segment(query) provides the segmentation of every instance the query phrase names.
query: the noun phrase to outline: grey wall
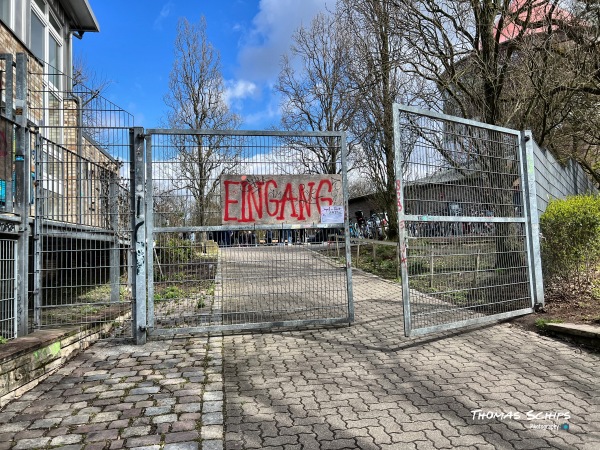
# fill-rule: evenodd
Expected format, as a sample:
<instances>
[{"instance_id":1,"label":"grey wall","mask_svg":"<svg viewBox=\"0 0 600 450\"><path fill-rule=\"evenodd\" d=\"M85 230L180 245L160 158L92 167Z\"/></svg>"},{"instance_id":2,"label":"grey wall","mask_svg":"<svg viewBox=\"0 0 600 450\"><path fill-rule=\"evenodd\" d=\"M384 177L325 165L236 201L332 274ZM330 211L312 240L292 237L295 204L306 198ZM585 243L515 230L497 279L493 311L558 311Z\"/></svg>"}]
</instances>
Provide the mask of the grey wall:
<instances>
[{"instance_id":1,"label":"grey wall","mask_svg":"<svg viewBox=\"0 0 600 450\"><path fill-rule=\"evenodd\" d=\"M540 216L545 210L548 204L551 199L563 199L570 195L587 194L597 194L598 190L585 173L581 166L573 160L569 160L568 164L562 166L549 151L540 149L534 141L535 174L538 212Z\"/></svg>"}]
</instances>

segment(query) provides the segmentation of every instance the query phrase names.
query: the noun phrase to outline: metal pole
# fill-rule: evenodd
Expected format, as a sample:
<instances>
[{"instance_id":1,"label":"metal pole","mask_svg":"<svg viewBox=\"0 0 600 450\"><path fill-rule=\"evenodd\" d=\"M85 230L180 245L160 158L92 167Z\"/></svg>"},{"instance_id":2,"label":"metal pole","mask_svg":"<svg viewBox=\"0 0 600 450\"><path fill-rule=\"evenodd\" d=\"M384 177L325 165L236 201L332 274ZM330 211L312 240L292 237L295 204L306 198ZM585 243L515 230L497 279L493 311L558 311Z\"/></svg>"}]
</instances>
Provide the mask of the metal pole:
<instances>
[{"instance_id":1,"label":"metal pole","mask_svg":"<svg viewBox=\"0 0 600 450\"><path fill-rule=\"evenodd\" d=\"M41 314L43 294L43 282L42 278L44 241L42 235L42 228L43 212L44 206L41 202L42 197L41 193L42 185L41 181L44 176L44 169L41 156L42 150L42 140L39 134L36 137L35 151L36 150L35 172L37 182L35 186L35 197L37 200L35 203L34 228L33 242L34 248L34 278L33 276L34 287L33 291L34 297L34 321L33 326L35 330L41 326Z\"/></svg>"},{"instance_id":2,"label":"metal pole","mask_svg":"<svg viewBox=\"0 0 600 450\"><path fill-rule=\"evenodd\" d=\"M130 129L131 192L131 211L132 237L131 242L133 255L134 271L132 291L133 296L132 307L132 322L134 342L139 345L145 344L147 339L146 302L146 262L145 209L145 168L143 128L137 127Z\"/></svg>"},{"instance_id":3,"label":"metal pole","mask_svg":"<svg viewBox=\"0 0 600 450\"><path fill-rule=\"evenodd\" d=\"M12 54L1 54L0 59L5 61L6 74L5 75L5 114L10 120L14 120L14 104L13 99L14 91L13 70L14 60ZM13 193L12 172L12 168L8 171L12 174L6 177L5 184L5 212L13 212ZM12 152L9 151L10 159L12 159Z\"/></svg>"},{"instance_id":4,"label":"metal pole","mask_svg":"<svg viewBox=\"0 0 600 450\"><path fill-rule=\"evenodd\" d=\"M25 336L28 332L28 301L29 247L30 179L30 163L29 132L27 126L27 59L25 53L17 53L16 58L16 120L17 124L16 137L15 167L16 189L15 195L16 213L20 216L19 235L17 246L18 250L17 260L18 268L17 282L18 286L17 297L17 336Z\"/></svg>"},{"instance_id":5,"label":"metal pole","mask_svg":"<svg viewBox=\"0 0 600 450\"><path fill-rule=\"evenodd\" d=\"M118 231L119 213L118 197L119 191L118 192L117 173L110 173L109 196L108 200L109 204L109 225L113 235L110 251L110 280L111 292L110 303L118 303L120 299L120 248Z\"/></svg>"},{"instance_id":6,"label":"metal pole","mask_svg":"<svg viewBox=\"0 0 600 450\"><path fill-rule=\"evenodd\" d=\"M534 161L533 137L531 131L527 130L521 133L521 157L523 162L522 169L523 176L522 191L524 198L524 217L529 218L524 225L526 229L526 238L528 246L528 259L531 277L532 307L538 308L544 306L544 294L540 244L539 216L537 205L537 198Z\"/></svg>"},{"instance_id":7,"label":"metal pole","mask_svg":"<svg viewBox=\"0 0 600 450\"><path fill-rule=\"evenodd\" d=\"M147 246L147 262L146 266L147 282L147 293L148 297L147 308L147 324L150 329L154 327L155 320L154 307L154 259L157 253L155 249L154 240L154 199L152 165L153 167L152 150L152 135L147 134L145 139L146 147L146 184L147 188L146 203L146 233L148 245ZM157 264L162 273L157 257Z\"/></svg>"},{"instance_id":8,"label":"metal pole","mask_svg":"<svg viewBox=\"0 0 600 450\"><path fill-rule=\"evenodd\" d=\"M348 205L349 195L348 190L347 167L347 145L345 132L343 132L340 137L341 141L342 178L344 207L344 229L346 260L347 291L348 301L348 322L350 323L354 322L355 316L355 310L353 298L352 270L350 237L349 228Z\"/></svg>"},{"instance_id":9,"label":"metal pole","mask_svg":"<svg viewBox=\"0 0 600 450\"><path fill-rule=\"evenodd\" d=\"M403 153L400 145L399 122L399 106L394 104L393 114L394 128L395 160L396 186L398 221L398 228L400 251L401 274L403 306L404 322L404 332L406 337L410 336L412 331L410 298L409 291L407 260L407 244L408 236L406 232L404 203L403 190L403 182L402 178L403 172Z\"/></svg>"}]
</instances>

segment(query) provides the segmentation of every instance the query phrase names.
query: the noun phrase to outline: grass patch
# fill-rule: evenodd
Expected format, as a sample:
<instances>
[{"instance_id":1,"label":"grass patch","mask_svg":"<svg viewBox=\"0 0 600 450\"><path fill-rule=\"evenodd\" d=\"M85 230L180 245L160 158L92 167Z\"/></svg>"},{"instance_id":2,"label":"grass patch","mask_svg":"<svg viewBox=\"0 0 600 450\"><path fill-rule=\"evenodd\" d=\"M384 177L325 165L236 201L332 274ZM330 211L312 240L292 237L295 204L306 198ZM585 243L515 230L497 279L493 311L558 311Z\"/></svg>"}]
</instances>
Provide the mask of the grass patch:
<instances>
[{"instance_id":1,"label":"grass patch","mask_svg":"<svg viewBox=\"0 0 600 450\"><path fill-rule=\"evenodd\" d=\"M182 289L177 286L169 286L155 293L154 301L159 303L163 301L171 300L184 297L185 293Z\"/></svg>"},{"instance_id":2,"label":"grass patch","mask_svg":"<svg viewBox=\"0 0 600 450\"><path fill-rule=\"evenodd\" d=\"M535 325L539 331L547 331L548 328L547 325L553 323L563 323L563 319L548 319L540 318L535 320Z\"/></svg>"}]
</instances>

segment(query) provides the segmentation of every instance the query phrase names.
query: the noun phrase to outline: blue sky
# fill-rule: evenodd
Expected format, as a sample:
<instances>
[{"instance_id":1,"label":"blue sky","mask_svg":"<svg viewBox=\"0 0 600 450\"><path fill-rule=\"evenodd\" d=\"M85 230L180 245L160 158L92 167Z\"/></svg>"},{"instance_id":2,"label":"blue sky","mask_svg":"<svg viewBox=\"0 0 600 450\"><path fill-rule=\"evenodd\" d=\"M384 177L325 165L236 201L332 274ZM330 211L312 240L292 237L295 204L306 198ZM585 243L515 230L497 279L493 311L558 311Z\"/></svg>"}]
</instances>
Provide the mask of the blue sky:
<instances>
[{"instance_id":1,"label":"blue sky","mask_svg":"<svg viewBox=\"0 0 600 450\"><path fill-rule=\"evenodd\" d=\"M226 83L228 103L231 109L242 117L242 129L266 129L279 123L279 99L272 89L278 74L281 55L289 49L293 32L302 24L308 25L316 13L333 5L333 0L149 0L141 1L119 0L88 0L100 25L100 33L86 33L81 41L74 39L74 55L83 57L89 67L97 76L112 81L104 96L135 116L135 125L147 128L157 128L165 125L166 109L163 98L168 91L168 81L173 59L173 46L178 18L185 17L191 22L197 22L203 14L206 18L208 38L221 55L222 71Z\"/></svg>"}]
</instances>

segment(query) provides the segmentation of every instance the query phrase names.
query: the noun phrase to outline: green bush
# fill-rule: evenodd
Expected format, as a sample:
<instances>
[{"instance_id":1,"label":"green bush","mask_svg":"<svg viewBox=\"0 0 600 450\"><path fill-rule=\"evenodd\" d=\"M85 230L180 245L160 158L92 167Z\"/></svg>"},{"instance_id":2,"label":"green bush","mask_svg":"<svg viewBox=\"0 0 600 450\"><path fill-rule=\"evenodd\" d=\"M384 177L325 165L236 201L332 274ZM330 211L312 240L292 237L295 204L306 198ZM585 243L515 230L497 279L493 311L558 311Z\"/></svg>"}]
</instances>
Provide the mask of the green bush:
<instances>
[{"instance_id":1,"label":"green bush","mask_svg":"<svg viewBox=\"0 0 600 450\"><path fill-rule=\"evenodd\" d=\"M160 264L177 264L188 263L192 261L194 257L194 251L193 244L191 241L178 238L170 238L164 243L157 245L157 256L158 254Z\"/></svg>"},{"instance_id":2,"label":"green bush","mask_svg":"<svg viewBox=\"0 0 600 450\"><path fill-rule=\"evenodd\" d=\"M550 202L546 210L540 219L540 228L542 236L542 262L545 276L549 282L556 280L565 280L580 281L584 278L589 281L593 275L600 261L600 197L588 195L571 196L564 200L555 200Z\"/></svg>"}]
</instances>

